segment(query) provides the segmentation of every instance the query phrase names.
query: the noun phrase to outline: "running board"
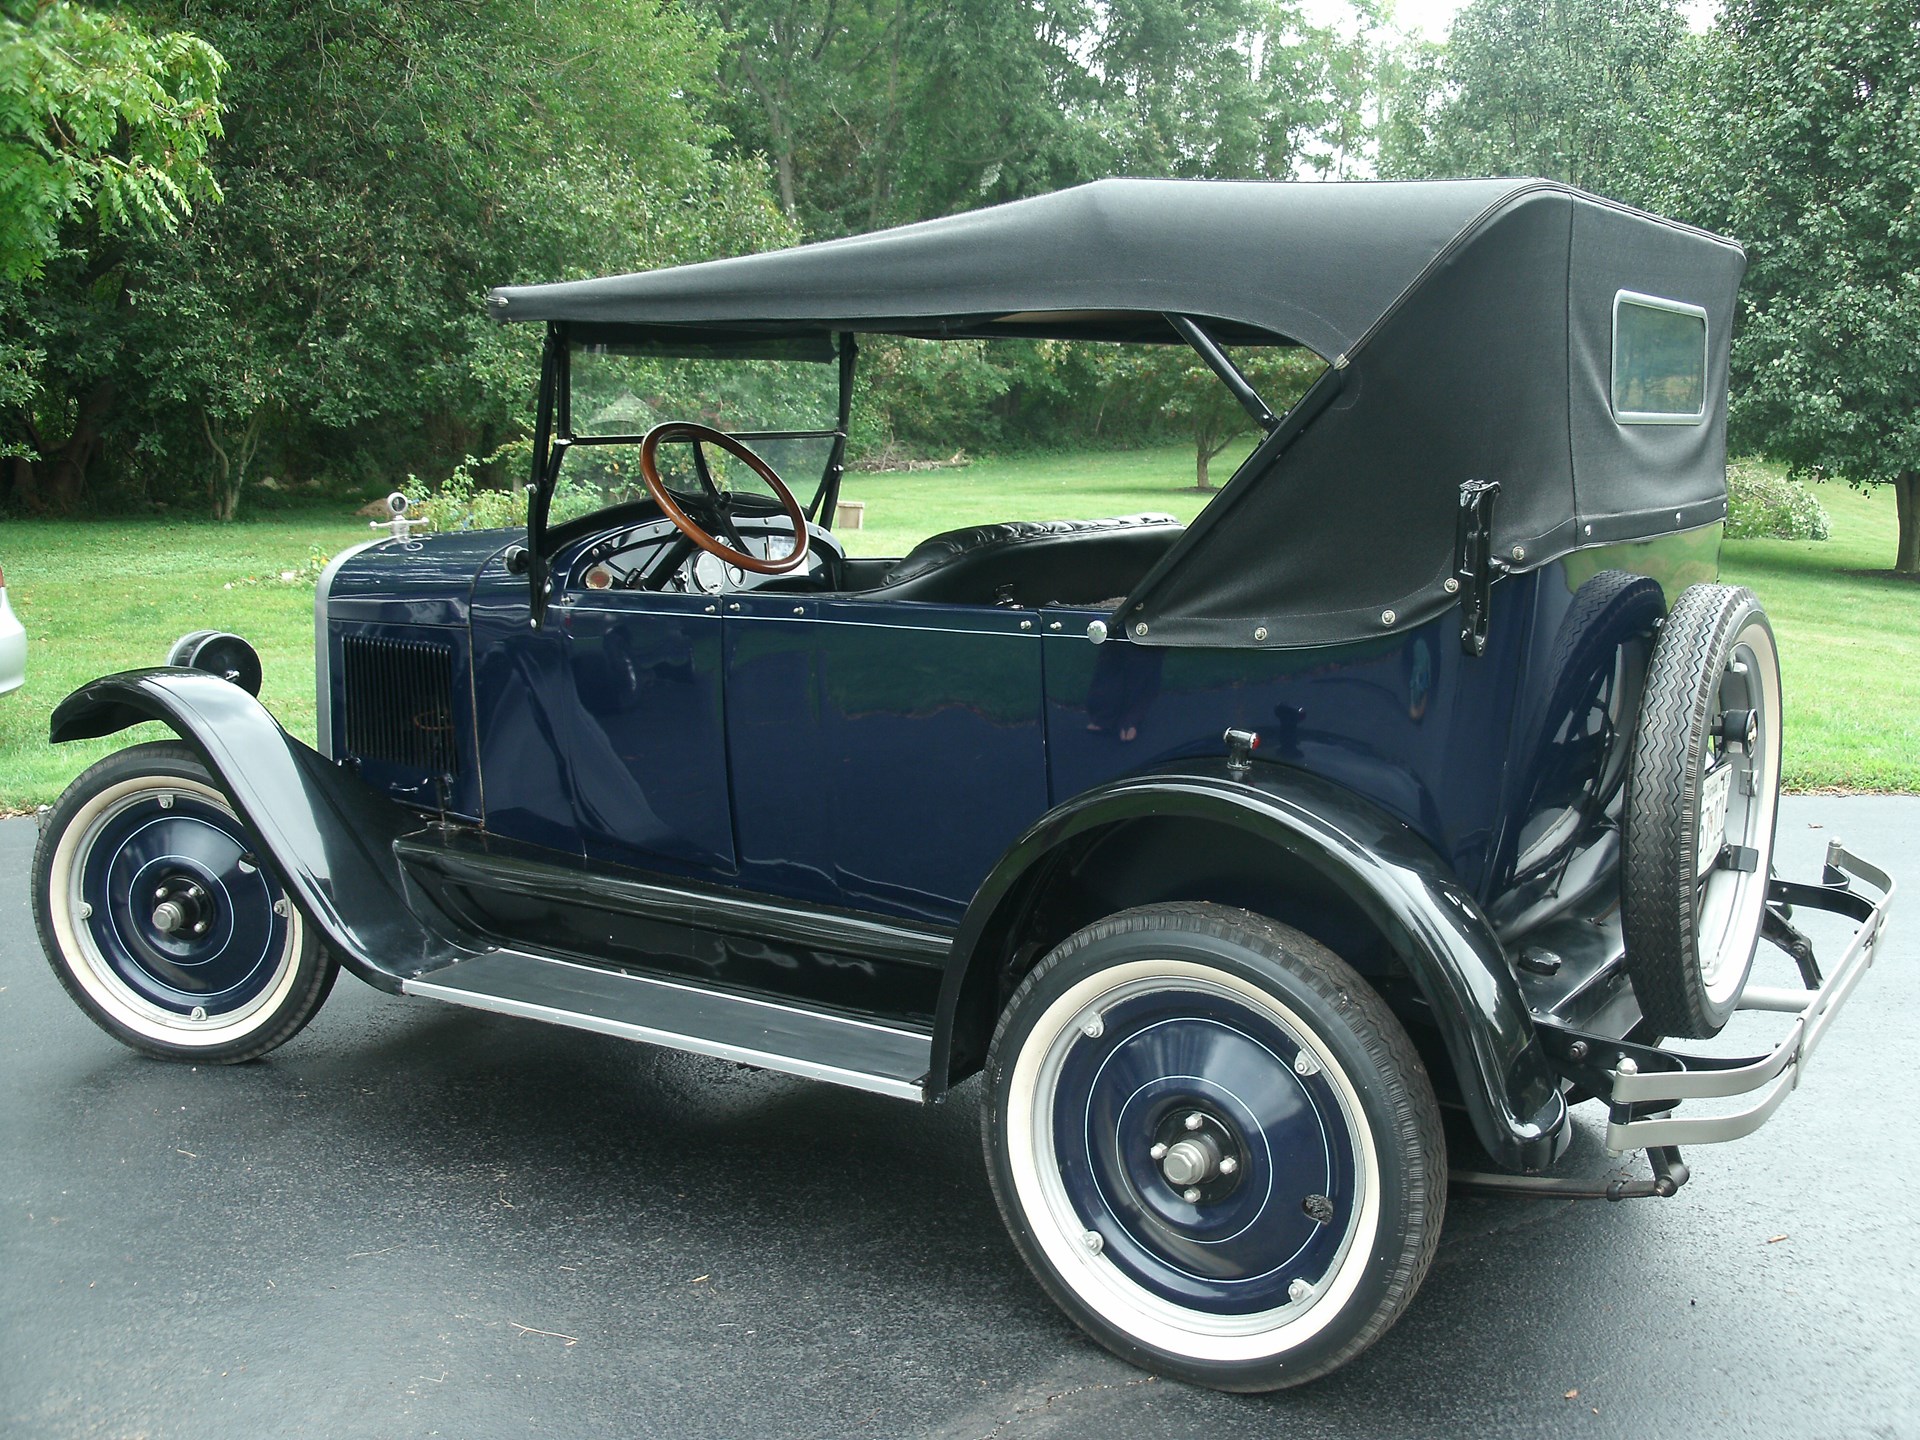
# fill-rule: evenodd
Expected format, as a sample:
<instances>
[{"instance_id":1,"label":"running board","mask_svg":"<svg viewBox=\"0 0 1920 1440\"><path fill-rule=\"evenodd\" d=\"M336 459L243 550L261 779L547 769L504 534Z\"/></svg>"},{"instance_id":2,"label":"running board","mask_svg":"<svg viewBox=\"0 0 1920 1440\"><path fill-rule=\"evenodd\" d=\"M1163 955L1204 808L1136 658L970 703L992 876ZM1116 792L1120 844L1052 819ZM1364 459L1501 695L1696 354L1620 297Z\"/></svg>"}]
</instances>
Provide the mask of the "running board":
<instances>
[{"instance_id":1,"label":"running board","mask_svg":"<svg viewBox=\"0 0 1920 1440\"><path fill-rule=\"evenodd\" d=\"M402 991L477 1009L534 1019L820 1080L900 1098L921 1099L930 1063L931 1035L768 1001L504 949L405 980Z\"/></svg>"}]
</instances>

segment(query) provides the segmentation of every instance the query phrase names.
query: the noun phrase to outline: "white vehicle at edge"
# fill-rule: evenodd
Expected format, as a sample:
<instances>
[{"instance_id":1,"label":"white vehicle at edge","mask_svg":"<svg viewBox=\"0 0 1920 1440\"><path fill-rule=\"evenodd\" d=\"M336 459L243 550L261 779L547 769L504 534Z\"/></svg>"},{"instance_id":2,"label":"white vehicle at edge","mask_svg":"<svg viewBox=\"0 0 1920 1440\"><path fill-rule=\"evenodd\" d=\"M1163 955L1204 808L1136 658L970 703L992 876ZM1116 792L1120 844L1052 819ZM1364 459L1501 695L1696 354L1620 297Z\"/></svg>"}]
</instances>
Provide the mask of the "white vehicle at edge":
<instances>
[{"instance_id":1,"label":"white vehicle at edge","mask_svg":"<svg viewBox=\"0 0 1920 1440\"><path fill-rule=\"evenodd\" d=\"M15 615L8 600L3 573L0 573L0 695L20 687L24 681L26 658L26 637L24 629Z\"/></svg>"}]
</instances>

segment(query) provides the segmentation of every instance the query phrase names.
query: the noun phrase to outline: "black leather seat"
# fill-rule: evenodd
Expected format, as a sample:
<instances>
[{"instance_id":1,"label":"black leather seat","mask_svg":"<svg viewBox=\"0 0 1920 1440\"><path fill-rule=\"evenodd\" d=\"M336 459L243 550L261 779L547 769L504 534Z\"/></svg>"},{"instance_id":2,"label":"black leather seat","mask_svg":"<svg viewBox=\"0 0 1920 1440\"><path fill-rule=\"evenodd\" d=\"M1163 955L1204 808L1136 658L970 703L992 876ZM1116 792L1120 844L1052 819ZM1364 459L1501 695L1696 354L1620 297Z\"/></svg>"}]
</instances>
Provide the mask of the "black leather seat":
<instances>
[{"instance_id":1,"label":"black leather seat","mask_svg":"<svg viewBox=\"0 0 1920 1440\"><path fill-rule=\"evenodd\" d=\"M880 584L864 592L868 597L955 604L1003 604L1036 607L1048 604L1091 605L1126 594L1183 533L1184 526L1169 514L1143 514L1094 520L1012 521L954 530L930 537L889 568Z\"/></svg>"}]
</instances>

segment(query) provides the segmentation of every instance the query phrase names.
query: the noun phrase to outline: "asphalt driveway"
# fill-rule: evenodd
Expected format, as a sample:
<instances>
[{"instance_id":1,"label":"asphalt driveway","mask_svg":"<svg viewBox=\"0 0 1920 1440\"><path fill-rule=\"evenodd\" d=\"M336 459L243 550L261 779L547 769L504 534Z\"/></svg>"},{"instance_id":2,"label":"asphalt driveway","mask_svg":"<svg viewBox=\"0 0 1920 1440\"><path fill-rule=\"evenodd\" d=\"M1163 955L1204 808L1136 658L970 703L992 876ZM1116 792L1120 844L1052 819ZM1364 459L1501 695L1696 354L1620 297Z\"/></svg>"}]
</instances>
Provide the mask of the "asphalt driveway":
<instances>
[{"instance_id":1,"label":"asphalt driveway","mask_svg":"<svg viewBox=\"0 0 1920 1440\"><path fill-rule=\"evenodd\" d=\"M1902 1436L1920 1434L1920 1106L1920 800L1792 798L1782 810L1782 867L1806 874L1832 834L1891 869L1906 891L1877 964L1784 1111L1754 1138L1689 1152L1695 1180L1672 1201L1547 1202L1454 1195L1436 1267L1404 1320L1366 1357L1308 1390L1263 1399L1227 1398L1144 1377L1083 1340L1029 1279L1001 1229L982 1170L973 1087L931 1109L370 990L346 976L313 1026L266 1061L233 1069L168 1066L123 1051L73 1009L40 958L24 894L33 822L0 823L0 1433L29 1437L218 1437L763 1436L1099 1437ZM1578 1163L1605 1168L1589 1133Z\"/></svg>"}]
</instances>

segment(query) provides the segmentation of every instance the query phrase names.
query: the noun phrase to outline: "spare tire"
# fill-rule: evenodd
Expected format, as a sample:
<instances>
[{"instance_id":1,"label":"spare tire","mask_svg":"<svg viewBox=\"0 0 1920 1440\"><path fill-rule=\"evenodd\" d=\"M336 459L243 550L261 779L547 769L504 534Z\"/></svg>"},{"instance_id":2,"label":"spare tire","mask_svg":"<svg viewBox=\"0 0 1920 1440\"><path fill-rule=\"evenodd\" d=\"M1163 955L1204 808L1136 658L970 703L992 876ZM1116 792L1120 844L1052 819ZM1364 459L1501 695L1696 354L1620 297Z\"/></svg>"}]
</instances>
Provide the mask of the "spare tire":
<instances>
[{"instance_id":1,"label":"spare tire","mask_svg":"<svg viewBox=\"0 0 1920 1440\"><path fill-rule=\"evenodd\" d=\"M1736 1009L1758 943L1770 877L1781 763L1781 679L1773 632L1758 599L1747 589L1714 584L1684 590L1661 628L1649 665L1627 781L1622 892L1626 966L1643 1014L1654 1030L1667 1035L1702 1038L1717 1034Z\"/></svg>"}]
</instances>

